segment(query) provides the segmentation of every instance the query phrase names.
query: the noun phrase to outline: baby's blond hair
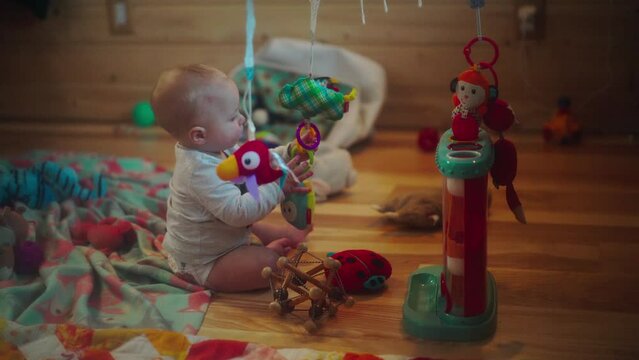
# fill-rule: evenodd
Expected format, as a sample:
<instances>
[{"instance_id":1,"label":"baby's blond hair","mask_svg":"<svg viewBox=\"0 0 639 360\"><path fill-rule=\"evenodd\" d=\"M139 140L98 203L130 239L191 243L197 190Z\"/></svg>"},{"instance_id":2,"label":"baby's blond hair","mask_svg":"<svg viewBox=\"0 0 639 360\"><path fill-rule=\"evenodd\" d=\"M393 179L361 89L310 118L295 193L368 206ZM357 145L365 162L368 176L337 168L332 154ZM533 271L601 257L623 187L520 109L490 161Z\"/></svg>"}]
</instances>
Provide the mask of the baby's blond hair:
<instances>
[{"instance_id":1,"label":"baby's blond hair","mask_svg":"<svg viewBox=\"0 0 639 360\"><path fill-rule=\"evenodd\" d=\"M151 103L156 116L157 123L173 136L179 138L194 125L198 104L203 95L209 88L212 82L219 80L228 80L227 76L219 70L203 64L194 64L181 66L164 71L160 76L152 92Z\"/></svg>"}]
</instances>

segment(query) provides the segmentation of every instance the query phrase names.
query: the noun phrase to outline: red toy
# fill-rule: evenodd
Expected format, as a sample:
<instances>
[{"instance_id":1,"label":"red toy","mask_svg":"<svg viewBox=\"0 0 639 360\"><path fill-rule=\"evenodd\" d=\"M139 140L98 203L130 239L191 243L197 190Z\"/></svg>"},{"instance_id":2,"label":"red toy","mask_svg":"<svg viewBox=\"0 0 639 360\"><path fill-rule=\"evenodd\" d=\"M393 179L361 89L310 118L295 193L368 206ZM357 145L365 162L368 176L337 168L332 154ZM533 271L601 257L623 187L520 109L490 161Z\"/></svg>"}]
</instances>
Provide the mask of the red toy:
<instances>
[{"instance_id":1,"label":"red toy","mask_svg":"<svg viewBox=\"0 0 639 360\"><path fill-rule=\"evenodd\" d=\"M487 127L499 133L500 137L494 144L495 160L491 169L491 174L493 181L494 187L506 186L506 196L508 205L518 221L524 224L527 222L523 208L513 184L517 171L517 156L516 149L513 143L503 137L503 133L511 127L514 122L514 113L508 103L500 99L498 99L489 105L484 121Z\"/></svg>"},{"instance_id":2,"label":"red toy","mask_svg":"<svg viewBox=\"0 0 639 360\"><path fill-rule=\"evenodd\" d=\"M491 175L493 179L493 183L496 188L500 186L506 186L506 194L507 204L519 222L525 224L526 220L522 205L516 192L513 183L517 170L517 156L514 144L501 136L494 144L495 159L491 171Z\"/></svg>"},{"instance_id":3,"label":"red toy","mask_svg":"<svg viewBox=\"0 0 639 360\"><path fill-rule=\"evenodd\" d=\"M110 217L100 221L97 224L88 222L77 222L71 227L72 242L76 245L86 245L90 244L95 248L103 252L107 256L128 244L132 243L135 239L135 233L132 224L126 220Z\"/></svg>"},{"instance_id":4,"label":"red toy","mask_svg":"<svg viewBox=\"0 0 639 360\"><path fill-rule=\"evenodd\" d=\"M217 174L220 179L240 183L245 182L249 192L254 198L259 199L258 186L272 182L283 176L283 172L272 167L270 153L268 147L262 142L258 140L253 140L247 142L235 151L231 156L220 163L216 169Z\"/></svg>"},{"instance_id":5,"label":"red toy","mask_svg":"<svg viewBox=\"0 0 639 360\"><path fill-rule=\"evenodd\" d=\"M338 271L338 277L347 293L356 293L363 292L378 291L384 288L392 273L392 267L389 261L382 256L370 250L347 250L328 255L337 260L342 264ZM333 280L335 286L338 280L337 278Z\"/></svg>"},{"instance_id":6,"label":"red toy","mask_svg":"<svg viewBox=\"0 0 639 360\"><path fill-rule=\"evenodd\" d=\"M459 141L472 141L478 138L479 125L487 111L489 100L493 100L491 86L486 78L480 73L478 68L473 67L460 74L452 80L450 86L451 90L454 94L452 99L455 107L452 113L452 129L455 139Z\"/></svg>"},{"instance_id":7,"label":"red toy","mask_svg":"<svg viewBox=\"0 0 639 360\"><path fill-rule=\"evenodd\" d=\"M439 135L438 131L434 128L430 127L427 127L422 129L419 133L417 142L420 149L426 152L433 152L436 148L438 144L439 140Z\"/></svg>"},{"instance_id":8,"label":"red toy","mask_svg":"<svg viewBox=\"0 0 639 360\"><path fill-rule=\"evenodd\" d=\"M479 130L479 124L483 121L486 126L499 133L499 138L494 144L495 161L491 169L494 187L507 186L507 203L518 221L525 224L526 220L524 211L513 184L517 169L517 156L514 144L504 138L503 133L509 129L515 121L514 112L507 102L498 98L498 79L497 74L493 67L499 57L499 50L497 45L492 39L485 37L478 37L471 40L464 49L464 53L471 68L463 72L451 81L450 89L454 93L453 102L456 107L452 113L452 129L454 140L459 141L477 141ZM493 47L494 55L491 61L475 63L471 58L471 46L480 41L484 41ZM487 69L491 74L494 81L494 86L479 72Z\"/></svg>"},{"instance_id":9,"label":"red toy","mask_svg":"<svg viewBox=\"0 0 639 360\"><path fill-rule=\"evenodd\" d=\"M515 118L513 110L507 102L501 99L496 99L495 101L490 103L487 108L487 112L484 118L484 124L491 129L498 132L505 132L514 124Z\"/></svg>"}]
</instances>

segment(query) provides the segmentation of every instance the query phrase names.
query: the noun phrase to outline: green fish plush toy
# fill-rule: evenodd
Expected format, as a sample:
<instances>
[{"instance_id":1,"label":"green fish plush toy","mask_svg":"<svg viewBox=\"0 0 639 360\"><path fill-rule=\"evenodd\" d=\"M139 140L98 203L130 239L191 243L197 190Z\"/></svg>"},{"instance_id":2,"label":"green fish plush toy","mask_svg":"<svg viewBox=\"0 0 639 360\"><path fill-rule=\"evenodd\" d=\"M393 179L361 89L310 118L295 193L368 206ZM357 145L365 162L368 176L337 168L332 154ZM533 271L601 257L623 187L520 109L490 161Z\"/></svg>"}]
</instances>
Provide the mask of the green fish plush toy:
<instances>
[{"instance_id":1,"label":"green fish plush toy","mask_svg":"<svg viewBox=\"0 0 639 360\"><path fill-rule=\"evenodd\" d=\"M330 78L321 78L313 79L309 77L301 77L291 84L286 84L279 94L279 100L283 107L300 111L304 117L309 119L316 116L320 115L334 121L340 120L348 109L348 103L356 98L357 91L354 87L349 94L341 94L335 85L337 81Z\"/></svg>"}]
</instances>

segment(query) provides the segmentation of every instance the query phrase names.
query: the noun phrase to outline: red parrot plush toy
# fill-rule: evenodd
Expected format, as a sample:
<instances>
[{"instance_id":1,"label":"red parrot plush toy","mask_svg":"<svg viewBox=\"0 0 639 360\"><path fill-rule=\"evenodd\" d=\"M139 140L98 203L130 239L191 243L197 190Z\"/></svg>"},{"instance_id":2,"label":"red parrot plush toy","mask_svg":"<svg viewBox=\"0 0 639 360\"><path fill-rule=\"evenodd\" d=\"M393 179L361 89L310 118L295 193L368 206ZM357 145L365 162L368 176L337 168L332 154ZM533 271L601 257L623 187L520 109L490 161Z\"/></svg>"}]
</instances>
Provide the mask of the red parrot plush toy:
<instances>
[{"instance_id":1,"label":"red parrot plush toy","mask_svg":"<svg viewBox=\"0 0 639 360\"><path fill-rule=\"evenodd\" d=\"M237 183L245 182L249 192L255 199L259 200L259 195L258 186L272 182L283 176L283 171L273 168L271 161L270 152L267 146L262 142L257 140L253 140L245 143L239 148L229 157L220 163L216 169L217 174L220 179Z\"/></svg>"}]
</instances>

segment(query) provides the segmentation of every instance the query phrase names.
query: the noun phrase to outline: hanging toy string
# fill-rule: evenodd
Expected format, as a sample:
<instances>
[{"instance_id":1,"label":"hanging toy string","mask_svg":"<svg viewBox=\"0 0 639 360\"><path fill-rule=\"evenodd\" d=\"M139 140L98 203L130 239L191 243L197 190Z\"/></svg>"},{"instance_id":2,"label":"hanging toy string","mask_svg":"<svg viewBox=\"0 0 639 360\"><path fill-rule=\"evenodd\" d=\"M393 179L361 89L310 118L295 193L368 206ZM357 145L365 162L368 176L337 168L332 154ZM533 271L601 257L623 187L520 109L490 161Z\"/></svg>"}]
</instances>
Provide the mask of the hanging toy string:
<instances>
[{"instance_id":1,"label":"hanging toy string","mask_svg":"<svg viewBox=\"0 0 639 360\"><path fill-rule=\"evenodd\" d=\"M317 17L319 9L320 4L320 0L309 0L311 4L310 25L311 38L310 51L309 73L309 77L313 78L312 77L313 71L314 49L315 38L317 22Z\"/></svg>"},{"instance_id":2,"label":"hanging toy string","mask_svg":"<svg viewBox=\"0 0 639 360\"><path fill-rule=\"evenodd\" d=\"M246 43L244 63L247 81L247 87L242 100L242 107L247 118L247 133L248 140L254 140L256 129L252 119L252 84L254 76L254 63L253 40L256 23L254 9L253 0L246 0Z\"/></svg>"},{"instance_id":3,"label":"hanging toy string","mask_svg":"<svg viewBox=\"0 0 639 360\"><path fill-rule=\"evenodd\" d=\"M388 7L387 0L385 0L383 1L384 7L385 14L386 13L388 13Z\"/></svg>"},{"instance_id":4,"label":"hanging toy string","mask_svg":"<svg viewBox=\"0 0 639 360\"><path fill-rule=\"evenodd\" d=\"M364 24L365 26L366 22L364 8L364 0L360 0L361 14L362 24Z\"/></svg>"},{"instance_id":5,"label":"hanging toy string","mask_svg":"<svg viewBox=\"0 0 639 360\"><path fill-rule=\"evenodd\" d=\"M482 34L481 17L480 9L485 5L485 0L469 0L469 3L470 7L476 10L476 25L477 37L481 39L483 36Z\"/></svg>"},{"instance_id":6,"label":"hanging toy string","mask_svg":"<svg viewBox=\"0 0 639 360\"><path fill-rule=\"evenodd\" d=\"M285 181L289 174L293 179L294 179L297 184L301 184L302 183L292 170L288 167L286 163L280 155L275 152L271 152L272 155L280 169L284 172L286 176L282 176L280 179L280 188L283 188Z\"/></svg>"},{"instance_id":7,"label":"hanging toy string","mask_svg":"<svg viewBox=\"0 0 639 360\"><path fill-rule=\"evenodd\" d=\"M477 35L480 39L482 37L481 20L480 7L477 7L476 10L476 17Z\"/></svg>"},{"instance_id":8,"label":"hanging toy string","mask_svg":"<svg viewBox=\"0 0 639 360\"><path fill-rule=\"evenodd\" d=\"M423 3L422 0L418 0L418 5L420 8L423 7Z\"/></svg>"}]
</instances>

